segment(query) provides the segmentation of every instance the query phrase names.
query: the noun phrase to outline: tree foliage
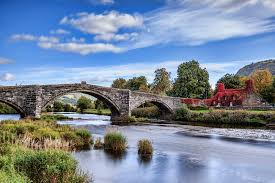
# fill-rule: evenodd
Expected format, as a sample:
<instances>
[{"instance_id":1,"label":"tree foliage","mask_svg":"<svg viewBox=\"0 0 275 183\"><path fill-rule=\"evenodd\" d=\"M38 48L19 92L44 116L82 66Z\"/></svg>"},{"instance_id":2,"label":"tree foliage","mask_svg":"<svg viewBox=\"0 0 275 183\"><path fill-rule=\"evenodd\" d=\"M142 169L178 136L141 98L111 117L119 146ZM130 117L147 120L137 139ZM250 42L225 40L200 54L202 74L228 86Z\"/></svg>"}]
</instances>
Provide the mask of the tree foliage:
<instances>
[{"instance_id":1,"label":"tree foliage","mask_svg":"<svg viewBox=\"0 0 275 183\"><path fill-rule=\"evenodd\" d=\"M53 105L53 111L56 112L64 112L64 103L63 103L59 101L55 101Z\"/></svg>"},{"instance_id":2,"label":"tree foliage","mask_svg":"<svg viewBox=\"0 0 275 183\"><path fill-rule=\"evenodd\" d=\"M209 75L206 69L202 69L197 61L193 60L192 61L186 62L179 65L177 72L177 77L173 85L173 88L170 94L177 97L196 98L204 98L208 96L209 94L210 88L209 79Z\"/></svg>"},{"instance_id":3,"label":"tree foliage","mask_svg":"<svg viewBox=\"0 0 275 183\"><path fill-rule=\"evenodd\" d=\"M140 90L138 89L143 88L147 86L148 88L148 83L146 77L144 76L141 76L137 77L133 77L133 78L128 80L126 84L126 88L130 90L135 91ZM143 87L140 86L144 85L143 86Z\"/></svg>"},{"instance_id":4,"label":"tree foliage","mask_svg":"<svg viewBox=\"0 0 275 183\"><path fill-rule=\"evenodd\" d=\"M272 85L267 86L260 90L260 94L262 98L266 100L267 102L271 103L275 103L275 77L273 77L273 81Z\"/></svg>"},{"instance_id":5,"label":"tree foliage","mask_svg":"<svg viewBox=\"0 0 275 183\"><path fill-rule=\"evenodd\" d=\"M126 88L126 85L127 81L123 78L117 78L119 79L115 79L112 84L111 87L116 88L122 89Z\"/></svg>"},{"instance_id":6,"label":"tree foliage","mask_svg":"<svg viewBox=\"0 0 275 183\"><path fill-rule=\"evenodd\" d=\"M108 107L105 103L100 100L96 99L98 100L95 100L94 105L95 105L95 109L108 109Z\"/></svg>"},{"instance_id":7,"label":"tree foliage","mask_svg":"<svg viewBox=\"0 0 275 183\"><path fill-rule=\"evenodd\" d=\"M225 75L216 82L219 83L223 83L226 89L234 89L241 88L243 86L241 80L240 81L240 76L233 74L228 74L228 73Z\"/></svg>"},{"instance_id":8,"label":"tree foliage","mask_svg":"<svg viewBox=\"0 0 275 183\"><path fill-rule=\"evenodd\" d=\"M78 99L77 103L77 107L81 110L80 111L82 114L85 108L86 109L90 108L91 104L92 103L90 99L84 96L82 96Z\"/></svg>"},{"instance_id":9,"label":"tree foliage","mask_svg":"<svg viewBox=\"0 0 275 183\"><path fill-rule=\"evenodd\" d=\"M272 78L273 80L271 72L267 69L264 70L258 70L254 72L253 73L250 78L253 80L254 87L256 92L259 93L261 93L261 89L262 90L265 88L270 86L271 84L272 86Z\"/></svg>"},{"instance_id":10,"label":"tree foliage","mask_svg":"<svg viewBox=\"0 0 275 183\"><path fill-rule=\"evenodd\" d=\"M167 91L169 91L171 88L171 83L170 79L171 73L166 70L165 68L163 68L155 70L155 75L154 82L152 84L152 92L156 94L163 95L165 95Z\"/></svg>"}]
</instances>

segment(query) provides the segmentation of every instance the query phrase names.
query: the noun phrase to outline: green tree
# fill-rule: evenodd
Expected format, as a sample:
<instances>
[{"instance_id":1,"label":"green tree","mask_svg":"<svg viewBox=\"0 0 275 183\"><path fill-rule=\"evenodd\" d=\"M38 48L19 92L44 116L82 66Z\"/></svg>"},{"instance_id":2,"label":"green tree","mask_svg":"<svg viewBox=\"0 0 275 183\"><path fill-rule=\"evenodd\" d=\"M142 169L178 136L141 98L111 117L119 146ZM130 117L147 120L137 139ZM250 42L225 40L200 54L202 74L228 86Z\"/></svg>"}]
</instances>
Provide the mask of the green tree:
<instances>
[{"instance_id":1,"label":"green tree","mask_svg":"<svg viewBox=\"0 0 275 183\"><path fill-rule=\"evenodd\" d=\"M275 103L275 77L273 77L273 80L272 85L267 86L261 89L260 92L261 97L267 101L267 102L271 103Z\"/></svg>"},{"instance_id":2,"label":"green tree","mask_svg":"<svg viewBox=\"0 0 275 183\"><path fill-rule=\"evenodd\" d=\"M122 89L126 88L126 85L127 81L123 78L117 78L119 79L115 79L112 84L111 87L116 88Z\"/></svg>"},{"instance_id":3,"label":"green tree","mask_svg":"<svg viewBox=\"0 0 275 183\"><path fill-rule=\"evenodd\" d=\"M54 112L64 112L64 104L63 103L59 101L55 101L53 105Z\"/></svg>"},{"instance_id":4,"label":"green tree","mask_svg":"<svg viewBox=\"0 0 275 183\"><path fill-rule=\"evenodd\" d=\"M95 107L95 109L107 109L108 107L105 103L100 100L97 99L94 103Z\"/></svg>"},{"instance_id":5,"label":"green tree","mask_svg":"<svg viewBox=\"0 0 275 183\"><path fill-rule=\"evenodd\" d=\"M205 98L209 96L210 92L209 75L206 69L202 69L199 64L198 61L192 60L191 61L180 64L177 71L177 77L173 85L173 88L171 92L169 92L170 95L178 97L197 98Z\"/></svg>"},{"instance_id":6,"label":"green tree","mask_svg":"<svg viewBox=\"0 0 275 183\"><path fill-rule=\"evenodd\" d=\"M143 86L142 88L143 88L147 86L148 88L148 83L146 77L144 76L140 76L138 77L133 77L133 78L128 80L126 84L126 88L133 91L139 90L143 84Z\"/></svg>"},{"instance_id":7,"label":"green tree","mask_svg":"<svg viewBox=\"0 0 275 183\"><path fill-rule=\"evenodd\" d=\"M223 83L226 89L234 89L241 88L242 86L240 78L240 76L233 74L227 74L229 73L226 74L216 82L219 83Z\"/></svg>"},{"instance_id":8,"label":"green tree","mask_svg":"<svg viewBox=\"0 0 275 183\"><path fill-rule=\"evenodd\" d=\"M88 98L84 96L82 96L78 99L77 103L77 107L81 110L80 111L82 114L86 108L87 109L90 108L91 104L91 100Z\"/></svg>"},{"instance_id":9,"label":"green tree","mask_svg":"<svg viewBox=\"0 0 275 183\"><path fill-rule=\"evenodd\" d=\"M170 90L172 85L170 80L171 74L170 72L167 72L165 68L163 68L155 70L155 75L154 82L152 84L152 92L156 94L163 95L165 95L167 91L169 91Z\"/></svg>"},{"instance_id":10,"label":"green tree","mask_svg":"<svg viewBox=\"0 0 275 183\"><path fill-rule=\"evenodd\" d=\"M64 112L74 112L75 111L73 106L69 104L65 104L64 107Z\"/></svg>"}]
</instances>

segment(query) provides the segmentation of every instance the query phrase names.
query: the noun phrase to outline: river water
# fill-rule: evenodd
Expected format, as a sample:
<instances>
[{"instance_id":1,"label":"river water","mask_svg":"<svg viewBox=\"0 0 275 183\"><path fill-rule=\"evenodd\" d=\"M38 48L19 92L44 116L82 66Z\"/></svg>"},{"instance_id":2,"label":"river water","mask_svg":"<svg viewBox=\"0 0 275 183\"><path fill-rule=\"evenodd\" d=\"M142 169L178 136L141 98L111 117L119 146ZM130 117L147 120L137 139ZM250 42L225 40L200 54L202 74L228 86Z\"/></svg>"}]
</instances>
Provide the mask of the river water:
<instances>
[{"instance_id":1,"label":"river water","mask_svg":"<svg viewBox=\"0 0 275 183\"><path fill-rule=\"evenodd\" d=\"M101 116L88 114L84 115L66 113L65 115L75 118L75 120L65 121L60 121L59 124L67 124L78 127L88 128L94 137L103 137L106 129L115 128L122 132L127 137L128 145L127 153L120 157L116 157L106 153L102 150L89 150L78 152L73 154L78 161L81 169L90 173L93 177L95 183L217 183L275 183L275 131L265 130L249 130L217 129L201 127L170 125L162 125L120 126L112 126L108 116ZM149 161L143 161L138 158L136 145L138 140L143 138L148 138L153 142L154 150L153 158ZM20 116L10 115L1 115L0 119L18 119ZM78 118L86 119L80 121Z\"/></svg>"}]
</instances>

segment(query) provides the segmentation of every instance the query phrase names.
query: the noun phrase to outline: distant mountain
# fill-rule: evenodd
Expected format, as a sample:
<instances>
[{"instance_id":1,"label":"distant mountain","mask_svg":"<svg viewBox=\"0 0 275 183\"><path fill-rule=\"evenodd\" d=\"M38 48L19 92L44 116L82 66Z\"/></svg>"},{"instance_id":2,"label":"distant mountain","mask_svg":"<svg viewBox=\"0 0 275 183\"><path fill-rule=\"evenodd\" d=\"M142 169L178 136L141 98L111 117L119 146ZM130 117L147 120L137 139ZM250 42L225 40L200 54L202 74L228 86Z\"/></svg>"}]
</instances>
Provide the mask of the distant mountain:
<instances>
[{"instance_id":1,"label":"distant mountain","mask_svg":"<svg viewBox=\"0 0 275 183\"><path fill-rule=\"evenodd\" d=\"M269 69L269 71L273 74L271 75L275 75L275 60L273 59L269 59L271 60L259 61L261 62L252 63L248 65L247 65L240 69L237 73L237 75L243 76L247 76L254 72L255 70L264 69Z\"/></svg>"}]
</instances>

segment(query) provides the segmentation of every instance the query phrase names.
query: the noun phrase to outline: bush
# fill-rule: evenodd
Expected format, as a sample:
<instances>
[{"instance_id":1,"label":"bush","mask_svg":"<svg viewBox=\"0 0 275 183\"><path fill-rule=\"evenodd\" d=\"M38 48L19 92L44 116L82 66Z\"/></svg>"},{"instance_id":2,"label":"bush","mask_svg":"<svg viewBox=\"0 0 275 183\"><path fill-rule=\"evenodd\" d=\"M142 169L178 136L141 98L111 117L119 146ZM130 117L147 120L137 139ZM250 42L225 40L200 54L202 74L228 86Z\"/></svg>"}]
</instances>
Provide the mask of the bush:
<instances>
[{"instance_id":1,"label":"bush","mask_svg":"<svg viewBox=\"0 0 275 183\"><path fill-rule=\"evenodd\" d=\"M142 117L151 118L156 118L160 117L161 113L159 109L157 108L159 107L153 106L150 107L138 108L137 108L133 110L132 111L132 115L138 118Z\"/></svg>"},{"instance_id":2,"label":"bush","mask_svg":"<svg viewBox=\"0 0 275 183\"><path fill-rule=\"evenodd\" d=\"M186 105L183 105L181 108L176 111L175 118L177 120L189 121L191 118L191 112Z\"/></svg>"},{"instance_id":3,"label":"bush","mask_svg":"<svg viewBox=\"0 0 275 183\"><path fill-rule=\"evenodd\" d=\"M123 136L120 132L114 131L107 133L104 138L104 147L105 149L115 153L121 153L125 151L126 149L127 144L127 140L125 136Z\"/></svg>"},{"instance_id":4,"label":"bush","mask_svg":"<svg viewBox=\"0 0 275 183\"><path fill-rule=\"evenodd\" d=\"M61 182L65 183L68 182L72 182L72 180L86 180L80 182L88 182L88 175L79 175L77 167L77 161L73 159L70 154L63 151L53 150L49 151L30 151L27 153L21 152L16 154L14 161L14 167L17 171L21 172L27 176L32 182L37 183L44 182L42 183Z\"/></svg>"},{"instance_id":5,"label":"bush","mask_svg":"<svg viewBox=\"0 0 275 183\"><path fill-rule=\"evenodd\" d=\"M19 174L14 171L9 172L7 171L0 170L0 179L1 183L12 183L10 182L17 183L31 183L31 181L26 177Z\"/></svg>"},{"instance_id":6,"label":"bush","mask_svg":"<svg viewBox=\"0 0 275 183\"><path fill-rule=\"evenodd\" d=\"M138 154L142 157L151 157L153 153L153 151L152 142L146 139L141 139L143 140L139 140L138 145Z\"/></svg>"}]
</instances>

